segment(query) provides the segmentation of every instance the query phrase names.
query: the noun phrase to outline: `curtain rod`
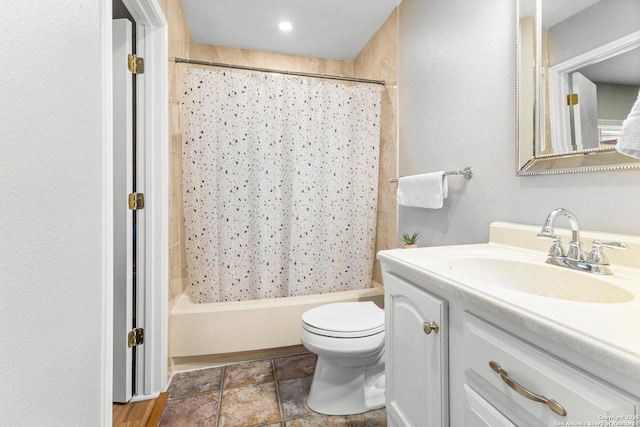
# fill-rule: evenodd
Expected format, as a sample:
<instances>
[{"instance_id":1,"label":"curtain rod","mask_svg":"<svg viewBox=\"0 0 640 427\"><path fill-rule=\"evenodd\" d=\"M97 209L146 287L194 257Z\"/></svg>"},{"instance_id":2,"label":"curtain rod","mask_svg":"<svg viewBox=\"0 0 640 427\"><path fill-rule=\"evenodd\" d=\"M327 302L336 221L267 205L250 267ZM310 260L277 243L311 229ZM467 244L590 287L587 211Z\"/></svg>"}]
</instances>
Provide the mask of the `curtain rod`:
<instances>
[{"instance_id":1,"label":"curtain rod","mask_svg":"<svg viewBox=\"0 0 640 427\"><path fill-rule=\"evenodd\" d=\"M247 66L212 62L186 59L175 57L168 60L172 60L176 63L183 63L207 66L255 71L258 72L283 74L297 76L337 80L382 85L386 84L385 80L375 80L359 78L340 76L323 74L299 72L295 71L281 70L265 68Z\"/></svg>"}]
</instances>

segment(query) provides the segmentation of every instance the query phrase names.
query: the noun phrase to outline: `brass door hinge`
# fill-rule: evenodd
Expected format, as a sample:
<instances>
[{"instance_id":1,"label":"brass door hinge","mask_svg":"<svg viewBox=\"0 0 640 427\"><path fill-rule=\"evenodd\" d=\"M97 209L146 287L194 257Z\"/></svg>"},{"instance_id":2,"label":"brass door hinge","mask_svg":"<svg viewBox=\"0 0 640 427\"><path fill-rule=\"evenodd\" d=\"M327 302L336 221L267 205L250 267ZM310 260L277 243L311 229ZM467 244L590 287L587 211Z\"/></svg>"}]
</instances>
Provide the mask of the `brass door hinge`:
<instances>
[{"instance_id":1,"label":"brass door hinge","mask_svg":"<svg viewBox=\"0 0 640 427\"><path fill-rule=\"evenodd\" d=\"M130 348L144 343L144 332L143 328L135 328L128 333L128 347Z\"/></svg>"},{"instance_id":2,"label":"brass door hinge","mask_svg":"<svg viewBox=\"0 0 640 427\"><path fill-rule=\"evenodd\" d=\"M567 105L570 106L577 105L578 103L578 94L570 94L568 95L567 96Z\"/></svg>"},{"instance_id":3,"label":"brass door hinge","mask_svg":"<svg viewBox=\"0 0 640 427\"><path fill-rule=\"evenodd\" d=\"M143 74L144 72L144 59L142 58L136 57L136 56L132 54L128 54L128 70L134 74Z\"/></svg>"},{"instance_id":4,"label":"brass door hinge","mask_svg":"<svg viewBox=\"0 0 640 427\"><path fill-rule=\"evenodd\" d=\"M130 193L128 196L128 206L130 210L139 210L144 209L145 202L144 193Z\"/></svg>"}]
</instances>

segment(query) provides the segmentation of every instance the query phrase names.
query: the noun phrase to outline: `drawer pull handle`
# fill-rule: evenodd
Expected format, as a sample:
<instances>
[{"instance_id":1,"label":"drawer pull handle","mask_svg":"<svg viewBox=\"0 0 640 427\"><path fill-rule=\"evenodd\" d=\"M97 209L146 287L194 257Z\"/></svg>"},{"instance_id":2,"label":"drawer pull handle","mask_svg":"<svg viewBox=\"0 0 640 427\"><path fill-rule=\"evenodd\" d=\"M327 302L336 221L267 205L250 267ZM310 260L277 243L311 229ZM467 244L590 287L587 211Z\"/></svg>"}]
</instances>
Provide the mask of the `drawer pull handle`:
<instances>
[{"instance_id":1,"label":"drawer pull handle","mask_svg":"<svg viewBox=\"0 0 640 427\"><path fill-rule=\"evenodd\" d=\"M423 329L425 333L426 334L430 334L431 332L438 333L440 327L439 326L435 321L431 322L424 322L423 325Z\"/></svg>"},{"instance_id":2,"label":"drawer pull handle","mask_svg":"<svg viewBox=\"0 0 640 427\"><path fill-rule=\"evenodd\" d=\"M490 361L489 364L493 371L494 371L500 375L504 383L521 395L529 399L546 405L555 413L563 416L567 416L566 410L557 402L555 400L549 399L543 396L532 392L519 384L508 376L508 373L503 369L500 366L497 362Z\"/></svg>"}]
</instances>

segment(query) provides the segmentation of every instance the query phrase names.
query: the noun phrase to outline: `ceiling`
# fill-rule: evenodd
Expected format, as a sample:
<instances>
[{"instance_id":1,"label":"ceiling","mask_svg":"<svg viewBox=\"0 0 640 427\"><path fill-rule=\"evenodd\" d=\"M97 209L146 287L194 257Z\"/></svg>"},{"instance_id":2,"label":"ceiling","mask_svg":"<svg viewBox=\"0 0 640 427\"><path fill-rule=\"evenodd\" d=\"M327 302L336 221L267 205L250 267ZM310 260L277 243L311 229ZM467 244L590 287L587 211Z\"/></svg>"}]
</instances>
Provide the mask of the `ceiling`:
<instances>
[{"instance_id":1,"label":"ceiling","mask_svg":"<svg viewBox=\"0 0 640 427\"><path fill-rule=\"evenodd\" d=\"M198 43L332 59L353 60L381 26L393 10L403 0L322 0L318 1L304 0L181 0L185 16L189 26L193 40ZM277 27L282 20L292 23L292 30L287 32L282 31Z\"/></svg>"}]
</instances>

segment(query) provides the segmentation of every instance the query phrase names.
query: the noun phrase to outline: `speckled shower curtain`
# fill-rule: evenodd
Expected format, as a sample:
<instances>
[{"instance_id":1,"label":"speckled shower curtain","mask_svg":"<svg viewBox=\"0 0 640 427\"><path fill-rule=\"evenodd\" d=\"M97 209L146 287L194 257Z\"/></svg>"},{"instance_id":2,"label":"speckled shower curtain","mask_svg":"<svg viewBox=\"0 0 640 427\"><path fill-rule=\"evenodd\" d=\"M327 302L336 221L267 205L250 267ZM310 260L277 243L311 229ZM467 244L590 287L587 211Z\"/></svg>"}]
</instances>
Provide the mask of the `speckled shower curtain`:
<instances>
[{"instance_id":1,"label":"speckled shower curtain","mask_svg":"<svg viewBox=\"0 0 640 427\"><path fill-rule=\"evenodd\" d=\"M234 301L317 294L370 287L375 251L379 144L380 88L367 85L349 86L338 83L264 74L246 74L192 68L185 71L183 103L183 172L185 235L189 279L193 298L197 302Z\"/></svg>"}]
</instances>

